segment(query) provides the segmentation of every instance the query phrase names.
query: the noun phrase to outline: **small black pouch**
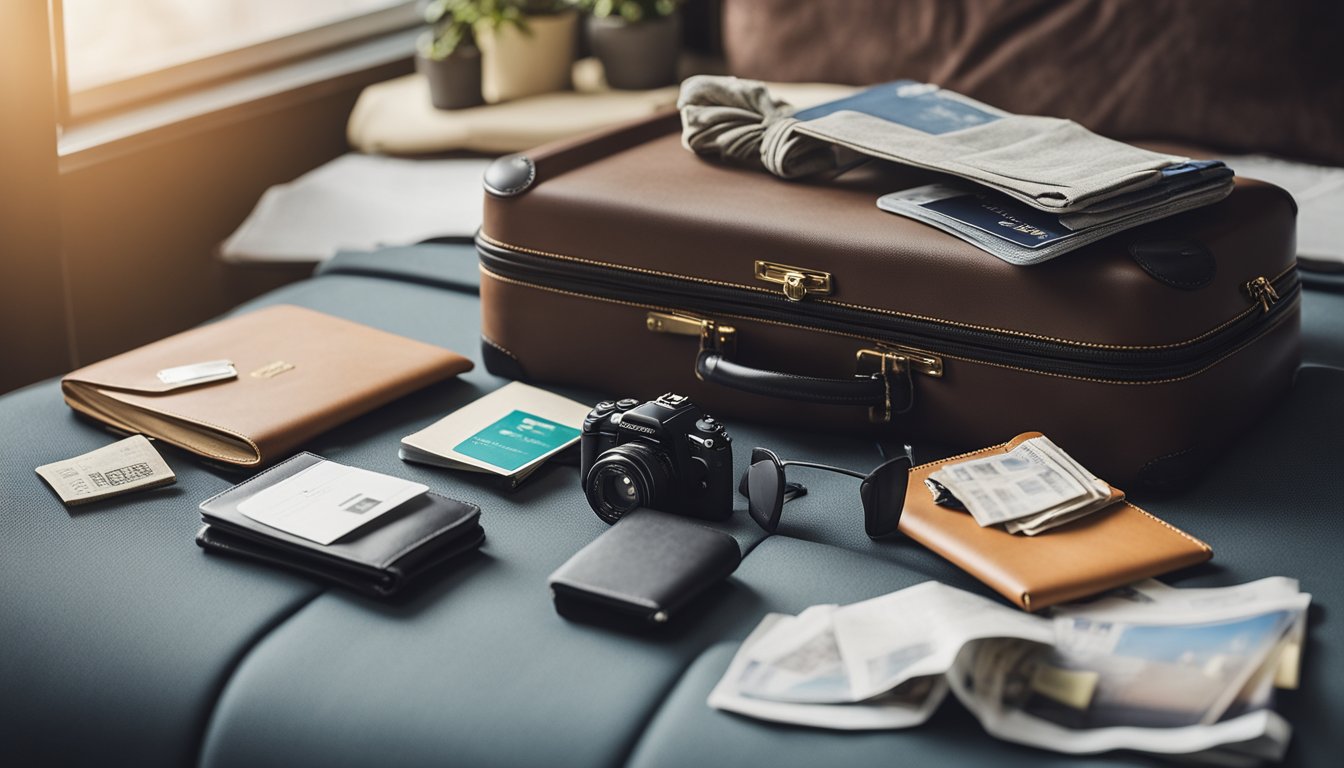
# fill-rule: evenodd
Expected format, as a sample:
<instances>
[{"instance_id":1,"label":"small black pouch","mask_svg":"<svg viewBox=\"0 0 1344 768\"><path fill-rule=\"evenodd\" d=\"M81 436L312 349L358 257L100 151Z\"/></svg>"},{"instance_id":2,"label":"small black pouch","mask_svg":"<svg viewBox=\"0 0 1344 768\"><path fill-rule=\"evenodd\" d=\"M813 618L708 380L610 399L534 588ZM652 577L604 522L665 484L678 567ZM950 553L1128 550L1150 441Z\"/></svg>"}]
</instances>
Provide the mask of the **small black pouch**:
<instances>
[{"instance_id":1,"label":"small black pouch","mask_svg":"<svg viewBox=\"0 0 1344 768\"><path fill-rule=\"evenodd\" d=\"M742 557L733 537L678 516L645 509L629 515L573 556L548 578L558 613L565 618L649 627L666 623L694 597L735 571Z\"/></svg>"}]
</instances>

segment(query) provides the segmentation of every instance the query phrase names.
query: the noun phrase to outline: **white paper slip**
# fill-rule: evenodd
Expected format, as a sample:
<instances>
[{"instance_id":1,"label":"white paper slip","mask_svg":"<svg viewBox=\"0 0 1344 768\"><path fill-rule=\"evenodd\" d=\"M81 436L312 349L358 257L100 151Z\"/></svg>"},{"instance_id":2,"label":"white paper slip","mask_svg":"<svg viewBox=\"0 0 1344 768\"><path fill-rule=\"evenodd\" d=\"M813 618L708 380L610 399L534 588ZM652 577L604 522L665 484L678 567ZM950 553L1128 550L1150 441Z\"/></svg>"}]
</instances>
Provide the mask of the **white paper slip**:
<instances>
[{"instance_id":1,"label":"white paper slip","mask_svg":"<svg viewBox=\"0 0 1344 768\"><path fill-rule=\"evenodd\" d=\"M487 472L520 481L556 453L574 444L579 438L583 421L592 407L523 383L513 382L457 410L422 430L403 438L399 455L404 460L469 471Z\"/></svg>"},{"instance_id":2,"label":"white paper slip","mask_svg":"<svg viewBox=\"0 0 1344 768\"><path fill-rule=\"evenodd\" d=\"M52 488L66 505L73 506L91 502L128 492L162 486L175 482L175 475L150 442L143 435L136 435L79 456L37 467L36 471Z\"/></svg>"},{"instance_id":3,"label":"white paper slip","mask_svg":"<svg viewBox=\"0 0 1344 768\"><path fill-rule=\"evenodd\" d=\"M192 385L236 378L237 374L236 369L232 362L228 360L214 360L163 369L157 372L157 377L163 384L175 387Z\"/></svg>"},{"instance_id":4,"label":"white paper slip","mask_svg":"<svg viewBox=\"0 0 1344 768\"><path fill-rule=\"evenodd\" d=\"M406 502L427 492L426 485L330 461L323 461L260 492L237 505L239 512L256 521L297 536L327 545Z\"/></svg>"}]
</instances>

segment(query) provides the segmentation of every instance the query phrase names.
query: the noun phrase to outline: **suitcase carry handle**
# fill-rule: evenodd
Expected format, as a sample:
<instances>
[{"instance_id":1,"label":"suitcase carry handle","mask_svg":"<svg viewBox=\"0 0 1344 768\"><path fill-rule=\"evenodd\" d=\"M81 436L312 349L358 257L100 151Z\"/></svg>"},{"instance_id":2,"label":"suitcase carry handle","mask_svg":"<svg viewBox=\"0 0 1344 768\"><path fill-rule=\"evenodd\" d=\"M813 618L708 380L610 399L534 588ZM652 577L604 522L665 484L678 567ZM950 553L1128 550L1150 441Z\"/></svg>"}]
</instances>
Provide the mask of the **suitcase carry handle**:
<instances>
[{"instance_id":1,"label":"suitcase carry handle","mask_svg":"<svg viewBox=\"0 0 1344 768\"><path fill-rule=\"evenodd\" d=\"M717 351L701 349L696 362L696 374L701 380L756 394L785 398L806 402L841 405L860 405L872 408L882 407L887 401L888 384L880 374L858 375L846 378L825 378L758 369L729 360Z\"/></svg>"},{"instance_id":2,"label":"suitcase carry handle","mask_svg":"<svg viewBox=\"0 0 1344 768\"><path fill-rule=\"evenodd\" d=\"M878 358L878 370L868 373L861 372L847 378L818 377L760 369L730 361L721 350L702 347L696 359L696 374L699 379L750 393L812 403L867 406L870 422L882 424L890 422L895 414L905 413L913 406L914 389L910 366L895 363L895 356L886 351L862 350L859 354L861 368L866 354Z\"/></svg>"},{"instance_id":3,"label":"suitcase carry handle","mask_svg":"<svg viewBox=\"0 0 1344 768\"><path fill-rule=\"evenodd\" d=\"M942 376L942 360L921 351L899 346L882 346L859 350L856 357L857 374L842 378L819 377L754 368L728 359L737 346L737 329L703 317L675 312L650 311L645 324L651 332L700 337L699 349L695 363L697 379L750 393L812 403L869 407L869 419L875 423L888 423L894 414L906 413L913 406L914 392L911 370L935 377Z\"/></svg>"}]
</instances>

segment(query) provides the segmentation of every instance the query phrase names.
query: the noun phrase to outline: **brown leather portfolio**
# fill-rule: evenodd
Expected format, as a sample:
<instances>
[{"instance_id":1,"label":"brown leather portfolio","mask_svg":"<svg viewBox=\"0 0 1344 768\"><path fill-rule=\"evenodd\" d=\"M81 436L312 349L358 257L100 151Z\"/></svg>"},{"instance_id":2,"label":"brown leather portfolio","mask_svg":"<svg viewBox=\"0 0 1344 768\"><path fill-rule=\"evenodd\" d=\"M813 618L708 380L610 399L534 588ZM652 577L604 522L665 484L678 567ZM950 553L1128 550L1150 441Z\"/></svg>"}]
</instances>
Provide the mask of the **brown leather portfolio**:
<instances>
[{"instance_id":1,"label":"brown leather portfolio","mask_svg":"<svg viewBox=\"0 0 1344 768\"><path fill-rule=\"evenodd\" d=\"M142 433L217 461L242 466L263 465L283 457L313 436L422 387L470 370L473 362L452 351L300 307L280 305L229 318L175 335L74 371L61 380L65 401L74 409L122 431Z\"/></svg>"},{"instance_id":2,"label":"brown leather portfolio","mask_svg":"<svg viewBox=\"0 0 1344 768\"><path fill-rule=\"evenodd\" d=\"M1033 611L1203 562L1213 557L1211 546L1124 500L1078 520L1034 536L1011 534L998 526L980 527L968 512L935 504L923 480L943 465L1007 451L1040 433L1031 431L1002 444L912 468L899 527L902 532L956 564L1025 610Z\"/></svg>"}]
</instances>

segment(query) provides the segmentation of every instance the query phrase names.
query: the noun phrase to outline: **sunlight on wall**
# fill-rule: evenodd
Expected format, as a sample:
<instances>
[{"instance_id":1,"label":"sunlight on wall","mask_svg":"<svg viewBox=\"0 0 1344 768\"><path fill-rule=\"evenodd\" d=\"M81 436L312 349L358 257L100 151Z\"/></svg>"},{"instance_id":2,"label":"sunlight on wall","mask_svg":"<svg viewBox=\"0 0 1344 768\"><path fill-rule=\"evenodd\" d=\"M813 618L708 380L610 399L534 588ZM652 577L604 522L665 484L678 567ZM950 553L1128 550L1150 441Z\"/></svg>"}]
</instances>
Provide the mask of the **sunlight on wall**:
<instances>
[{"instance_id":1,"label":"sunlight on wall","mask_svg":"<svg viewBox=\"0 0 1344 768\"><path fill-rule=\"evenodd\" d=\"M271 40L380 9L400 5L402 0L175 0L63 0L68 82L72 92L103 85L174 65Z\"/></svg>"}]
</instances>

